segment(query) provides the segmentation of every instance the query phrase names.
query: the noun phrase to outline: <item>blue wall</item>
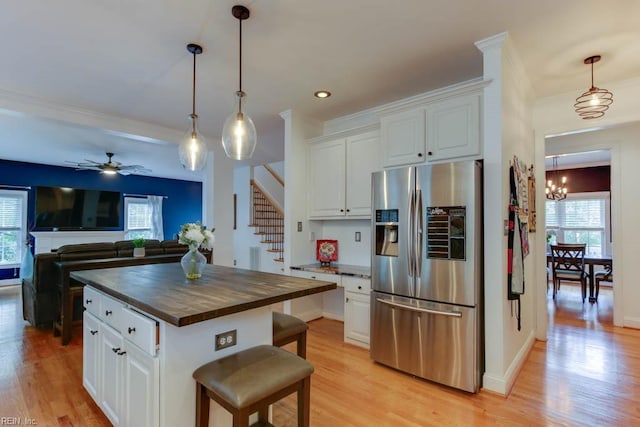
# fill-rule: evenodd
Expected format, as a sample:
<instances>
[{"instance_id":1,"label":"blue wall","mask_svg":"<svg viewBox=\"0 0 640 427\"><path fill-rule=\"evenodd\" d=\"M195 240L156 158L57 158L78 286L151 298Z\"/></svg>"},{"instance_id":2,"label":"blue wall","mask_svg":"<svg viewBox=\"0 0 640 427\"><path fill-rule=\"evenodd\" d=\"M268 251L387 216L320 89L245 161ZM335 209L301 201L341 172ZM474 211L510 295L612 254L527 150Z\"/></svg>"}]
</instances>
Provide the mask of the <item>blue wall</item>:
<instances>
[{"instance_id":1,"label":"blue wall","mask_svg":"<svg viewBox=\"0 0 640 427\"><path fill-rule=\"evenodd\" d=\"M96 171L77 171L73 168L62 167L4 160L0 159L0 185L23 186L30 186L28 205L28 224L34 224L35 204L35 186L57 186L87 189L109 190L132 194L168 196L163 202L164 239L173 239L180 229L180 225L186 222L202 221L202 183L199 182L134 175L123 176L119 175L103 175ZM14 269L0 270L0 279L14 278Z\"/></svg>"}]
</instances>

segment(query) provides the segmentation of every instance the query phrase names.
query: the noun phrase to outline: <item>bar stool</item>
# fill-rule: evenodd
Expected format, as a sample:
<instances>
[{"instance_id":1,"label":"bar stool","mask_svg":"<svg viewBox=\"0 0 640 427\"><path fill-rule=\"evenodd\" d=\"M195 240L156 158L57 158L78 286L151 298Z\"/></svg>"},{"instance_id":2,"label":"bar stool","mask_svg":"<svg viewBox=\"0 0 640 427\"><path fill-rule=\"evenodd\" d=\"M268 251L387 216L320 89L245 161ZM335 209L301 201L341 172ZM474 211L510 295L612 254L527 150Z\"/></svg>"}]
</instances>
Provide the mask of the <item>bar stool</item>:
<instances>
[{"instance_id":1,"label":"bar stool","mask_svg":"<svg viewBox=\"0 0 640 427\"><path fill-rule=\"evenodd\" d=\"M306 359L306 336L308 327L307 323L293 316L278 312L273 312L273 345L280 347L295 341L297 342L297 355Z\"/></svg>"},{"instance_id":2,"label":"bar stool","mask_svg":"<svg viewBox=\"0 0 640 427\"><path fill-rule=\"evenodd\" d=\"M268 406L296 391L297 392L298 406L298 427L308 427L310 415L310 377L314 370L310 363L294 354L270 345L260 345L205 364L194 371L193 377L196 381L196 427L207 427L209 422L209 399L213 399L233 415L233 427L247 427L250 415L258 411L259 425L268 425Z\"/></svg>"}]
</instances>

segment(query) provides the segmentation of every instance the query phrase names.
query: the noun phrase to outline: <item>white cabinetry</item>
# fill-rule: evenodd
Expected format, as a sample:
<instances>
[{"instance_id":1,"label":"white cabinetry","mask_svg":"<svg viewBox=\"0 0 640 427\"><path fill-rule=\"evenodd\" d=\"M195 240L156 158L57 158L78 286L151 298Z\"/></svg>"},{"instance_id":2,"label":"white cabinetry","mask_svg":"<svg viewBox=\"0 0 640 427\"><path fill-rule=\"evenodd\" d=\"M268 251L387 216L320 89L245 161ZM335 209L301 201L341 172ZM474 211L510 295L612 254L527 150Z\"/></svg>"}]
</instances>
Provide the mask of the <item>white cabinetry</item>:
<instances>
[{"instance_id":1,"label":"white cabinetry","mask_svg":"<svg viewBox=\"0 0 640 427\"><path fill-rule=\"evenodd\" d=\"M363 133L329 139L323 138L317 139L310 143L308 151L309 180L308 205L309 217L313 219L370 218L371 200L371 173L379 169L379 131L370 131Z\"/></svg>"},{"instance_id":2,"label":"white cabinetry","mask_svg":"<svg viewBox=\"0 0 640 427\"><path fill-rule=\"evenodd\" d=\"M398 112L381 117L381 137L383 150L383 166L387 167L418 163L424 162L425 146L426 141L425 134L425 113L423 108L413 109L413 110Z\"/></svg>"},{"instance_id":3,"label":"white cabinetry","mask_svg":"<svg viewBox=\"0 0 640 427\"><path fill-rule=\"evenodd\" d=\"M86 310L83 316L83 385L94 399L114 426L159 426L159 362L156 356L156 322L149 318L129 308L124 304L89 287L84 287L84 303Z\"/></svg>"},{"instance_id":4,"label":"white cabinetry","mask_svg":"<svg viewBox=\"0 0 640 427\"><path fill-rule=\"evenodd\" d=\"M311 320L318 319L322 317L323 304L322 299L322 294L316 294L294 299L284 302L284 313L294 316L307 322ZM329 274L313 273L308 271L296 270L292 270L291 275L295 277L303 277L306 279L325 280L335 282L340 281L333 278L324 278ZM331 277L339 277L334 275Z\"/></svg>"},{"instance_id":5,"label":"white cabinetry","mask_svg":"<svg viewBox=\"0 0 640 427\"><path fill-rule=\"evenodd\" d=\"M370 338L370 280L347 276L342 276L342 282L345 292L344 341L362 347L369 348Z\"/></svg>"},{"instance_id":6,"label":"white cabinetry","mask_svg":"<svg viewBox=\"0 0 640 427\"><path fill-rule=\"evenodd\" d=\"M432 161L477 155L480 154L480 94L474 94L445 100L427 106L427 133L428 161Z\"/></svg>"},{"instance_id":7,"label":"white cabinetry","mask_svg":"<svg viewBox=\"0 0 640 427\"><path fill-rule=\"evenodd\" d=\"M481 93L476 91L428 102L423 105L404 111L390 113L381 117L381 140L383 157L382 164L386 167L432 162L468 157L478 157L481 153Z\"/></svg>"},{"instance_id":8,"label":"white cabinetry","mask_svg":"<svg viewBox=\"0 0 640 427\"><path fill-rule=\"evenodd\" d=\"M307 321L315 318L324 317L344 321L344 341L365 348L369 348L370 336L370 279L366 279L347 275L328 274L299 270L291 270L291 275L298 277L334 282L338 285L337 289L323 293L321 298L310 299L310 297L304 297L285 302L284 312ZM309 313L313 313L310 319Z\"/></svg>"}]
</instances>

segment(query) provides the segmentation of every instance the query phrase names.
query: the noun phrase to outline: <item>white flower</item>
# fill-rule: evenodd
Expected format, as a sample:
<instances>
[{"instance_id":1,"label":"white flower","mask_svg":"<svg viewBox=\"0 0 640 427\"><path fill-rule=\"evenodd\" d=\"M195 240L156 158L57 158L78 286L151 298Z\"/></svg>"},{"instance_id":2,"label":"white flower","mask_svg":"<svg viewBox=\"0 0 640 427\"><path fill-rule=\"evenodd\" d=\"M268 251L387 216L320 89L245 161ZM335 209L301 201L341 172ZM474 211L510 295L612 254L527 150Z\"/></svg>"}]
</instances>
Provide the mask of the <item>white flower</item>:
<instances>
[{"instance_id":1,"label":"white flower","mask_svg":"<svg viewBox=\"0 0 640 427\"><path fill-rule=\"evenodd\" d=\"M194 223L187 223L182 225L178 237L178 242L186 245L211 249L215 239L213 234L213 230L208 230L198 222Z\"/></svg>"}]
</instances>

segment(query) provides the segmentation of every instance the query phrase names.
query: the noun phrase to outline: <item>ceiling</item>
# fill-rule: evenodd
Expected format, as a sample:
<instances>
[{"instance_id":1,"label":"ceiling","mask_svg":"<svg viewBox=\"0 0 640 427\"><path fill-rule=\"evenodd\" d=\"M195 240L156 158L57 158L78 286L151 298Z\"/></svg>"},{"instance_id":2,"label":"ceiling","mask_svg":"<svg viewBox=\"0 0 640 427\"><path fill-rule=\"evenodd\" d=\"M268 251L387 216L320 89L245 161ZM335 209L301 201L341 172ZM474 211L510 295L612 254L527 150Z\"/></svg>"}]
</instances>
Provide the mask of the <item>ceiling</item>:
<instances>
[{"instance_id":1,"label":"ceiling","mask_svg":"<svg viewBox=\"0 0 640 427\"><path fill-rule=\"evenodd\" d=\"M402 0L397 2L362 0L255 0L243 3L251 10L251 18L243 23L243 89L248 93L246 111L255 120L259 144L251 164L283 160L283 122L278 113L291 109L303 115L323 121L483 75L482 57L474 42L507 30L519 51L538 98L573 90L577 96L588 88L590 76L583 59L597 53L604 59L594 66L597 86L638 76L640 64L639 0L620 0L614 3L590 0L482 0ZM99 1L73 0L46 1L24 0L5 5L0 16L0 158L63 165L65 161L104 160L106 150L116 153L114 159L127 164L139 164L153 170L152 175L201 181L203 174L185 172L177 160L177 142L189 125L193 59L185 44L195 41L204 47L204 53L198 56L196 109L200 119L200 129L211 147L219 143L223 121L234 109L234 94L238 86L238 22L229 12L236 1L222 0L121 0ZM317 89L329 89L334 95L323 101L312 96Z\"/></svg>"}]
</instances>

